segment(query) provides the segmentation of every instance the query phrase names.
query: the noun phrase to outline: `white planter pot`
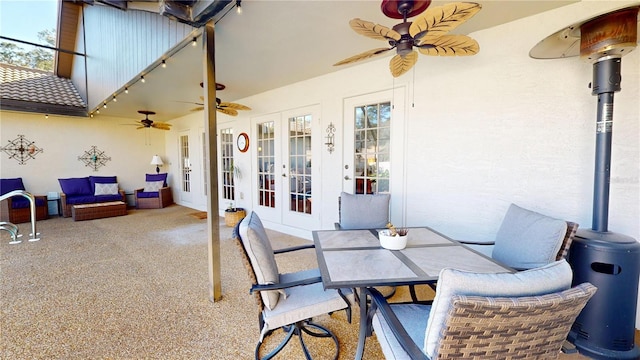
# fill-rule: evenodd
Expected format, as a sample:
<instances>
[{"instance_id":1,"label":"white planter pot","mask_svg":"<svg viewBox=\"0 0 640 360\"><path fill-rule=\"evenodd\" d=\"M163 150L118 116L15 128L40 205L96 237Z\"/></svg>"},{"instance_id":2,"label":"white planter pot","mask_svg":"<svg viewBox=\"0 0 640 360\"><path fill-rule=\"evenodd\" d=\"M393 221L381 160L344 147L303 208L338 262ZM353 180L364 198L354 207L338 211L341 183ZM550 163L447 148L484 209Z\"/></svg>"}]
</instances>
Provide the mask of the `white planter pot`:
<instances>
[{"instance_id":1,"label":"white planter pot","mask_svg":"<svg viewBox=\"0 0 640 360\"><path fill-rule=\"evenodd\" d=\"M407 243L407 235L402 236L396 235L391 237L389 230L381 230L379 233L380 244L383 248L391 250L401 250L405 248Z\"/></svg>"}]
</instances>

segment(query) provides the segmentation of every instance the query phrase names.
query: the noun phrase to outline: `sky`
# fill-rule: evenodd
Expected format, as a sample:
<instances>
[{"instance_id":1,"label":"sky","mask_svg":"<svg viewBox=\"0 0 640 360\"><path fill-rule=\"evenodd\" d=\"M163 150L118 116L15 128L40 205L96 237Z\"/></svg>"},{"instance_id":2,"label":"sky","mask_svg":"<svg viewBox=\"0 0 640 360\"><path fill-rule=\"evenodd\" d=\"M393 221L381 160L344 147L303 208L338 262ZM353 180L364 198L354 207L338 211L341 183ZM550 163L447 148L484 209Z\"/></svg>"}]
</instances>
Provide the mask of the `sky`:
<instances>
[{"instance_id":1,"label":"sky","mask_svg":"<svg viewBox=\"0 0 640 360\"><path fill-rule=\"evenodd\" d=\"M38 41L37 33L43 30L55 29L57 24L58 0L0 0L0 35L11 38L37 43L43 43Z\"/></svg>"}]
</instances>

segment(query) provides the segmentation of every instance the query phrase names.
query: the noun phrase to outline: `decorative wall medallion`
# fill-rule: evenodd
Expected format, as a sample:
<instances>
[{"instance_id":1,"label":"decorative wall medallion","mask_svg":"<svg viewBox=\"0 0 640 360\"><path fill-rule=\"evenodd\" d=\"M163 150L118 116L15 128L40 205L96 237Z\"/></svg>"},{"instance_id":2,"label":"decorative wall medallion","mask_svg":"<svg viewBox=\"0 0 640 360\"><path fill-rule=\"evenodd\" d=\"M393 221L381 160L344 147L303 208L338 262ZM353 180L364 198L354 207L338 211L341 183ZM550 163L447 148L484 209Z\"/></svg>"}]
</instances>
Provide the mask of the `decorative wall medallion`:
<instances>
[{"instance_id":1,"label":"decorative wall medallion","mask_svg":"<svg viewBox=\"0 0 640 360\"><path fill-rule=\"evenodd\" d=\"M6 146L0 147L0 151L4 151L7 155L8 153L10 159L16 159L20 165L25 165L27 161L31 159L35 159L35 156L43 151L43 149L36 146L34 141L29 140L24 137L24 135L19 135L16 139L7 141L10 143Z\"/></svg>"},{"instance_id":2,"label":"decorative wall medallion","mask_svg":"<svg viewBox=\"0 0 640 360\"><path fill-rule=\"evenodd\" d=\"M85 166L92 168L94 171L98 171L99 168L106 165L106 162L111 160L111 158L106 156L104 151L99 150L96 146L92 146L90 150L85 151L84 155L78 156L78 160L84 161Z\"/></svg>"}]
</instances>

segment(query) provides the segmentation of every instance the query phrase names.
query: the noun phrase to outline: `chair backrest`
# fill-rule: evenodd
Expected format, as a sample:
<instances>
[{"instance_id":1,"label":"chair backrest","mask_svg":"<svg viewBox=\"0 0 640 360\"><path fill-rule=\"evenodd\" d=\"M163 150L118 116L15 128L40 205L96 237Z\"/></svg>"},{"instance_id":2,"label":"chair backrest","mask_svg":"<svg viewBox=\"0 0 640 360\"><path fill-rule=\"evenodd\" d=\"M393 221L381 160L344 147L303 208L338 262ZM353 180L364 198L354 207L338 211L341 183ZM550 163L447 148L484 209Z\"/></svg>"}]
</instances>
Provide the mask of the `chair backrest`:
<instances>
[{"instance_id":1,"label":"chair backrest","mask_svg":"<svg viewBox=\"0 0 640 360\"><path fill-rule=\"evenodd\" d=\"M4 195L12 191L17 190L26 190L24 186L22 178L8 178L6 179L0 179L0 195Z\"/></svg>"},{"instance_id":2,"label":"chair backrest","mask_svg":"<svg viewBox=\"0 0 640 360\"><path fill-rule=\"evenodd\" d=\"M238 235L255 277L257 284L278 284L280 280L280 276L274 253L267 235L262 223L257 214L253 211L241 221L238 227ZM278 302L281 292L277 291L260 291L261 299L265 307L270 310L274 309Z\"/></svg>"},{"instance_id":3,"label":"chair backrest","mask_svg":"<svg viewBox=\"0 0 640 360\"><path fill-rule=\"evenodd\" d=\"M452 297L452 308L446 321L435 359L484 358L496 358L497 354L501 358L534 359L554 359L558 357L562 346L574 321L597 289L588 282L567 290L535 297L521 297L499 298L457 295Z\"/></svg>"},{"instance_id":4,"label":"chair backrest","mask_svg":"<svg viewBox=\"0 0 640 360\"><path fill-rule=\"evenodd\" d=\"M341 229L365 229L384 228L389 221L389 212L390 194L351 194L342 192L339 198L339 225Z\"/></svg>"},{"instance_id":5,"label":"chair backrest","mask_svg":"<svg viewBox=\"0 0 640 360\"><path fill-rule=\"evenodd\" d=\"M546 265L556 260L567 231L567 221L557 219L511 204L496 236L495 243L492 253L493 258L515 269L530 269Z\"/></svg>"},{"instance_id":6,"label":"chair backrest","mask_svg":"<svg viewBox=\"0 0 640 360\"><path fill-rule=\"evenodd\" d=\"M433 358L435 352L438 347L442 332L450 312L453 297L459 295L464 296L509 297L538 296L566 290L571 287L573 273L570 266L564 259L535 269L512 273L476 273L448 268L442 269L439 275L437 291L430 310L426 328L424 349L426 354Z\"/></svg>"}]
</instances>

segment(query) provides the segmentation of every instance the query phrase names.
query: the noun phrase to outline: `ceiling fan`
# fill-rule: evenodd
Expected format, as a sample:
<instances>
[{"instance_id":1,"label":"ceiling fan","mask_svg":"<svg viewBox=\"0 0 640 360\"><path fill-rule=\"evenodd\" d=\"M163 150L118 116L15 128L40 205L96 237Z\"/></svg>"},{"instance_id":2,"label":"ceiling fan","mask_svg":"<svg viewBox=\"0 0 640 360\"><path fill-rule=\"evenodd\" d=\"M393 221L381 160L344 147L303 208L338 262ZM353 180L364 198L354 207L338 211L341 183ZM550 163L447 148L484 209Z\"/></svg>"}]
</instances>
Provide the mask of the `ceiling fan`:
<instances>
[{"instance_id":1,"label":"ceiling fan","mask_svg":"<svg viewBox=\"0 0 640 360\"><path fill-rule=\"evenodd\" d=\"M216 110L222 113L232 116L238 116L238 110L251 110L251 108L241 104L229 102L223 102L220 98L216 98ZM191 111L200 111L204 109L204 103L193 103L200 106L191 109ZM220 83L216 83L216 91L225 90L226 86ZM204 97L200 95L200 100L204 102ZM200 86L203 87L203 83L201 81Z\"/></svg>"},{"instance_id":2,"label":"ceiling fan","mask_svg":"<svg viewBox=\"0 0 640 360\"><path fill-rule=\"evenodd\" d=\"M162 130L170 130L171 124L164 122L155 122L147 117L150 115L155 115L156 113L152 111L144 110L138 110L138 113L145 115L145 119L140 120L135 123L139 126L135 129L154 128Z\"/></svg>"},{"instance_id":3,"label":"ceiling fan","mask_svg":"<svg viewBox=\"0 0 640 360\"><path fill-rule=\"evenodd\" d=\"M472 17L481 9L481 5L477 3L465 2L457 2L435 7L428 8L432 0L383 0L381 6L383 12L387 17L402 19L404 21L390 28L357 18L351 20L349 24L352 29L359 34L378 40L388 41L390 47L373 49L339 61L334 66L352 63L386 53L386 52L396 48L396 54L390 61L390 70L393 77L398 77L407 72L418 61L418 54L414 48L424 55L441 56L467 56L474 55L480 51L477 41L465 35L447 34L452 30ZM406 19L418 15L416 19L412 22Z\"/></svg>"}]
</instances>

